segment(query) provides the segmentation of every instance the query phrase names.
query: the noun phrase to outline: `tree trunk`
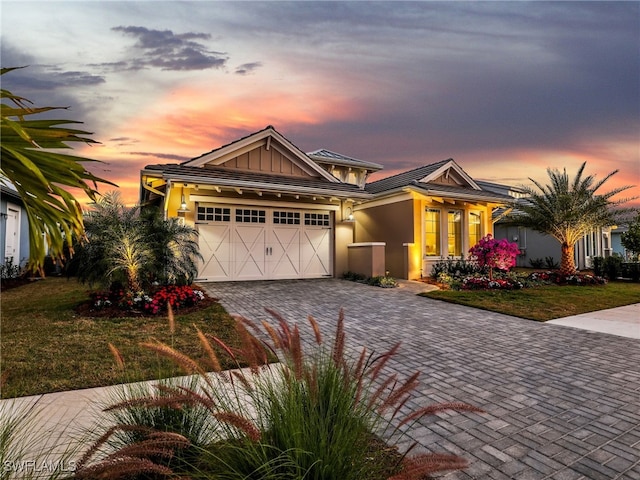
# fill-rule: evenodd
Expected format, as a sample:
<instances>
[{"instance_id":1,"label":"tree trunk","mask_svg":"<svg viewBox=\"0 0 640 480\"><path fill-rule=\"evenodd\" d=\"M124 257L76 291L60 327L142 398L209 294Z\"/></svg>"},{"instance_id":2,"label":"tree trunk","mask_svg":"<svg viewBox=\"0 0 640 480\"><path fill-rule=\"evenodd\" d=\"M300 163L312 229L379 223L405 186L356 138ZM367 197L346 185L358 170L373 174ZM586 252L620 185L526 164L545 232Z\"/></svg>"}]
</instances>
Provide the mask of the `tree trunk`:
<instances>
[{"instance_id":1,"label":"tree trunk","mask_svg":"<svg viewBox=\"0 0 640 480\"><path fill-rule=\"evenodd\" d=\"M571 275L576 273L576 268L574 258L574 245L570 245L565 242L561 243L561 256L560 273L563 275Z\"/></svg>"}]
</instances>

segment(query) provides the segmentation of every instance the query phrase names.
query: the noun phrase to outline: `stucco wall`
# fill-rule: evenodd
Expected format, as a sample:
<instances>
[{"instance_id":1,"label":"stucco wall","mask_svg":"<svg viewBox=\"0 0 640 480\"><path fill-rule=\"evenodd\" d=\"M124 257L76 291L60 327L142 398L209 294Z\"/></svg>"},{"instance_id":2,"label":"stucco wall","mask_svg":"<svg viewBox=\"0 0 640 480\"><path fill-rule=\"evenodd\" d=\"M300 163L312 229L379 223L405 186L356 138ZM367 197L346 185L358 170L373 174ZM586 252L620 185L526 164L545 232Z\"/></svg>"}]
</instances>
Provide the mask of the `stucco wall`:
<instances>
[{"instance_id":1,"label":"stucco wall","mask_svg":"<svg viewBox=\"0 0 640 480\"><path fill-rule=\"evenodd\" d=\"M405 200L399 202L362 209L355 212L356 225L355 232L355 242L383 242L387 245L385 251L386 263L386 269L392 277L403 278L406 260L404 243L414 243L414 200Z\"/></svg>"}]
</instances>

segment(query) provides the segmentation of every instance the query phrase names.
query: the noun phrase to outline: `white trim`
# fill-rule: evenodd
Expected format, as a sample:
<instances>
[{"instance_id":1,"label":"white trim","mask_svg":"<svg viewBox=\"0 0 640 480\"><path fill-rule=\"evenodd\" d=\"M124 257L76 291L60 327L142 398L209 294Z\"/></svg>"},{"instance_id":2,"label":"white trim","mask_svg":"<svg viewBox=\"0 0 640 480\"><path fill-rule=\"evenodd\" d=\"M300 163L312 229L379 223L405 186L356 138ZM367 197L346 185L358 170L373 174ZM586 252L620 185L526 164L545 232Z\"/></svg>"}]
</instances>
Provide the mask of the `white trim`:
<instances>
[{"instance_id":1,"label":"white trim","mask_svg":"<svg viewBox=\"0 0 640 480\"><path fill-rule=\"evenodd\" d=\"M189 197L190 201L202 204L210 204L243 205L249 205L261 207L272 207L296 209L319 210L339 211L340 205L317 204L296 202L268 201L262 201L255 199L250 199L223 197L196 195L191 194Z\"/></svg>"},{"instance_id":2,"label":"white trim","mask_svg":"<svg viewBox=\"0 0 640 480\"><path fill-rule=\"evenodd\" d=\"M355 247L379 246L386 246L386 242L361 242L357 243L352 243L347 245L348 248Z\"/></svg>"},{"instance_id":3,"label":"white trim","mask_svg":"<svg viewBox=\"0 0 640 480\"><path fill-rule=\"evenodd\" d=\"M426 183L436 179L450 169L455 170L467 183L471 187L476 190L482 190L468 174L453 160L449 160L448 162L443 165L433 172L418 181L422 183Z\"/></svg>"}]
</instances>

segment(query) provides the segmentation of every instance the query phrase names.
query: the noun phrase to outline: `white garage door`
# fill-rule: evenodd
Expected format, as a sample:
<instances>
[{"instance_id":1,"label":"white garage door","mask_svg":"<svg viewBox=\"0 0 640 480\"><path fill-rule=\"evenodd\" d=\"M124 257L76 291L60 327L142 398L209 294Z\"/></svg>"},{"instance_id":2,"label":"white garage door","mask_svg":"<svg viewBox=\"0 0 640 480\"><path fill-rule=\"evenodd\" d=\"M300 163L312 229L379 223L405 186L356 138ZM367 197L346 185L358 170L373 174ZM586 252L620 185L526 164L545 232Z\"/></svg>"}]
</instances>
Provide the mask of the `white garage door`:
<instances>
[{"instance_id":1,"label":"white garage door","mask_svg":"<svg viewBox=\"0 0 640 480\"><path fill-rule=\"evenodd\" d=\"M316 278L332 275L331 258L331 212L219 205L198 205L196 221L199 234L200 251L204 259L200 266L198 281L212 281Z\"/></svg>"}]
</instances>

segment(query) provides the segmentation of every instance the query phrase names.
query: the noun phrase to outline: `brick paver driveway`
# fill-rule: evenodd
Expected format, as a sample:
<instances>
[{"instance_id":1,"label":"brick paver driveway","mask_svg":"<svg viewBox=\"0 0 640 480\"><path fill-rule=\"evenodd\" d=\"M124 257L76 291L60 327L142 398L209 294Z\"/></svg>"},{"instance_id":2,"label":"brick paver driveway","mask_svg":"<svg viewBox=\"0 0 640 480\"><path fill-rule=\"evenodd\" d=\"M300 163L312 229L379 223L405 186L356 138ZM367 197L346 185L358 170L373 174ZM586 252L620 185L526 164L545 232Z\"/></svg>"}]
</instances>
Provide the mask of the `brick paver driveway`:
<instances>
[{"instance_id":1,"label":"brick paver driveway","mask_svg":"<svg viewBox=\"0 0 640 480\"><path fill-rule=\"evenodd\" d=\"M384 289L333 279L316 280L205 284L210 294L218 298L228 311L254 320L269 319L263 307L273 308L290 320L305 324L307 315L313 315L327 333L335 324L339 309L344 307L347 333L351 346L363 345L383 352L400 339L402 346L393 368L407 374L422 370L420 393L412 407L422 406L441 401L463 401L483 408L487 414L448 414L424 418L413 430L413 437L428 451L448 451L461 454L472 463L465 471L446 474L446 479L640 479L640 342L632 339L540 323L417 297L408 288Z\"/></svg>"}]
</instances>

